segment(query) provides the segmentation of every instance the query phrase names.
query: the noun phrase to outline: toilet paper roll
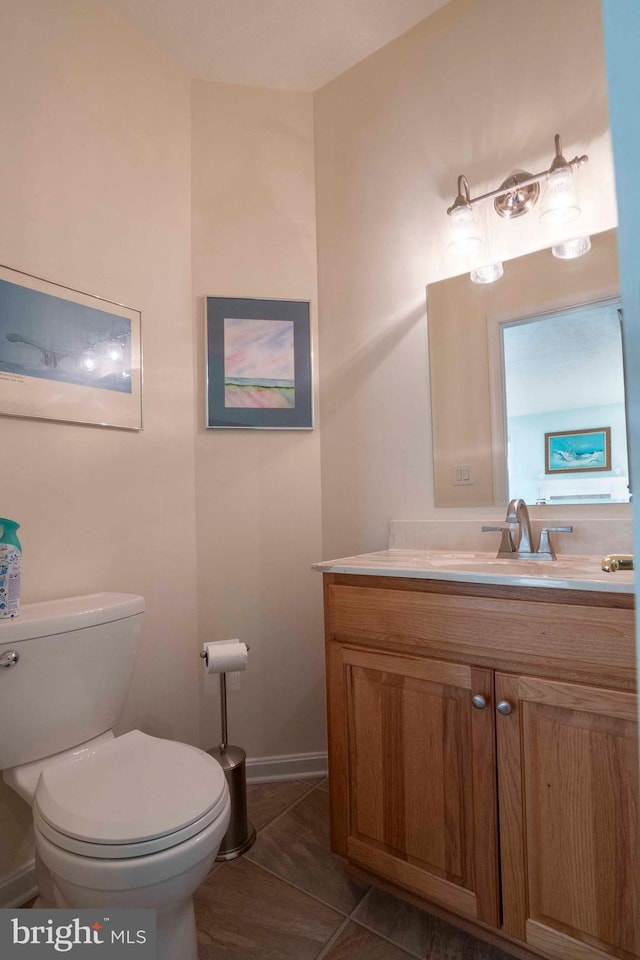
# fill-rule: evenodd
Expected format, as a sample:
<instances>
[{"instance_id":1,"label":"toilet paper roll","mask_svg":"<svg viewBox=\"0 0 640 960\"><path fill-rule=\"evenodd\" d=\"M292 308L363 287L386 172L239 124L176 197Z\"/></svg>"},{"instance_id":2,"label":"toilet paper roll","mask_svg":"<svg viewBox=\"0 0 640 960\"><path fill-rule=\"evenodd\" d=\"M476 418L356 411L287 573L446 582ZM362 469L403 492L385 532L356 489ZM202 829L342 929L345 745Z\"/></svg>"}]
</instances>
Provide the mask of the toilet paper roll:
<instances>
[{"instance_id":1,"label":"toilet paper roll","mask_svg":"<svg viewBox=\"0 0 640 960\"><path fill-rule=\"evenodd\" d=\"M247 648L245 644L237 640L231 640L206 643L202 645L206 672L210 674L244 671L247 665Z\"/></svg>"}]
</instances>

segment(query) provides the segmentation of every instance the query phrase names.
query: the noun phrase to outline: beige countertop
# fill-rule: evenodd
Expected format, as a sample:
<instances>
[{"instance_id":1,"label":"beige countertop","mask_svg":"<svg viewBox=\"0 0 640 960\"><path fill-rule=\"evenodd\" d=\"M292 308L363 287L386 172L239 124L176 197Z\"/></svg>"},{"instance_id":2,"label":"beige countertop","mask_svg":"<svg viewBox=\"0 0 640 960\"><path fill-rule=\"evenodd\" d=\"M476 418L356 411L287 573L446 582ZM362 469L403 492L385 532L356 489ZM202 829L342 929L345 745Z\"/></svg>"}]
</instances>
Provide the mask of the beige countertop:
<instances>
[{"instance_id":1,"label":"beige countertop","mask_svg":"<svg viewBox=\"0 0 640 960\"><path fill-rule=\"evenodd\" d=\"M623 593L633 593L635 580L634 571L603 572L601 568L602 556L577 556L561 555L554 561L497 559L495 553L485 552L405 549L389 549L378 552L314 563L312 569L324 573L336 573L375 576L402 577L521 586Z\"/></svg>"}]
</instances>

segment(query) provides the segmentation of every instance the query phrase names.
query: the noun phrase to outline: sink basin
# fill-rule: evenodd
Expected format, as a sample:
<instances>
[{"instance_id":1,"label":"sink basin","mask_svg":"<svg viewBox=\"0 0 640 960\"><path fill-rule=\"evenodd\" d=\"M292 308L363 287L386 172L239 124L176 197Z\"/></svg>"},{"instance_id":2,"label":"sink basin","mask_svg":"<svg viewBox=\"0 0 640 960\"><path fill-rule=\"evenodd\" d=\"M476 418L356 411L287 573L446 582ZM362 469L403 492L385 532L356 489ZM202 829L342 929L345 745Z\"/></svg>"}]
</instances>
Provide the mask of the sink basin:
<instances>
[{"instance_id":1,"label":"sink basin","mask_svg":"<svg viewBox=\"0 0 640 960\"><path fill-rule=\"evenodd\" d=\"M560 576L576 577L580 575L603 574L600 557L562 557L555 560L537 560L498 558L494 556L478 557L472 554L460 554L434 559L437 565L443 569L500 571L505 575L512 573L519 576L545 576L553 578Z\"/></svg>"}]
</instances>

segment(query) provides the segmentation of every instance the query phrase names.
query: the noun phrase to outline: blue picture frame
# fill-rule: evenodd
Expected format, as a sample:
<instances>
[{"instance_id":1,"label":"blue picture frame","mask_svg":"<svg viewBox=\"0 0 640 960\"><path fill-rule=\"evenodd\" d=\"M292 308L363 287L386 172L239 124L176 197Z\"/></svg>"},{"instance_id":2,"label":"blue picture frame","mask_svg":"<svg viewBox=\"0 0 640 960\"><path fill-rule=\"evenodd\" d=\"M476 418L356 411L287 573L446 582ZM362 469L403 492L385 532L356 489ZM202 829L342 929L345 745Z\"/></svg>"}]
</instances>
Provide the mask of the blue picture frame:
<instances>
[{"instance_id":1,"label":"blue picture frame","mask_svg":"<svg viewBox=\"0 0 640 960\"><path fill-rule=\"evenodd\" d=\"M565 431L545 434L545 474L597 472L611 471L611 427L604 427L577 431Z\"/></svg>"},{"instance_id":2,"label":"blue picture frame","mask_svg":"<svg viewBox=\"0 0 640 960\"><path fill-rule=\"evenodd\" d=\"M307 430L313 428L313 408L310 309L309 301L207 296L205 300L206 348L206 427L218 429L280 429Z\"/></svg>"},{"instance_id":3,"label":"blue picture frame","mask_svg":"<svg viewBox=\"0 0 640 960\"><path fill-rule=\"evenodd\" d=\"M142 373L141 312L126 305L8 267L0 264L0 415L40 419L133 430L142 430Z\"/></svg>"}]
</instances>

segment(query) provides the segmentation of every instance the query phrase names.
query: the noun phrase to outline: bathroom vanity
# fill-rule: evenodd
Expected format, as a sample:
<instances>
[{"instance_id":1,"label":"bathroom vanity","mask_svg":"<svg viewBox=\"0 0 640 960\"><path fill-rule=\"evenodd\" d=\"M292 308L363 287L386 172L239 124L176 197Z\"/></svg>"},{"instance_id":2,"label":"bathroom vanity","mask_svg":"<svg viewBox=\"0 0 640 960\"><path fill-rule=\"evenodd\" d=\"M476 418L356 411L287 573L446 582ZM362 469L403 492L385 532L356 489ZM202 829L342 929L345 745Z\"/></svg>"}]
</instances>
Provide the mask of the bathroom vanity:
<instances>
[{"instance_id":1,"label":"bathroom vanity","mask_svg":"<svg viewBox=\"0 0 640 960\"><path fill-rule=\"evenodd\" d=\"M316 565L324 574L332 850L347 859L350 872L453 919L512 950L516 944L554 960L630 960L640 956L640 835L633 573L603 574L599 559L582 557L547 563L496 560L493 555L392 550Z\"/></svg>"}]
</instances>

